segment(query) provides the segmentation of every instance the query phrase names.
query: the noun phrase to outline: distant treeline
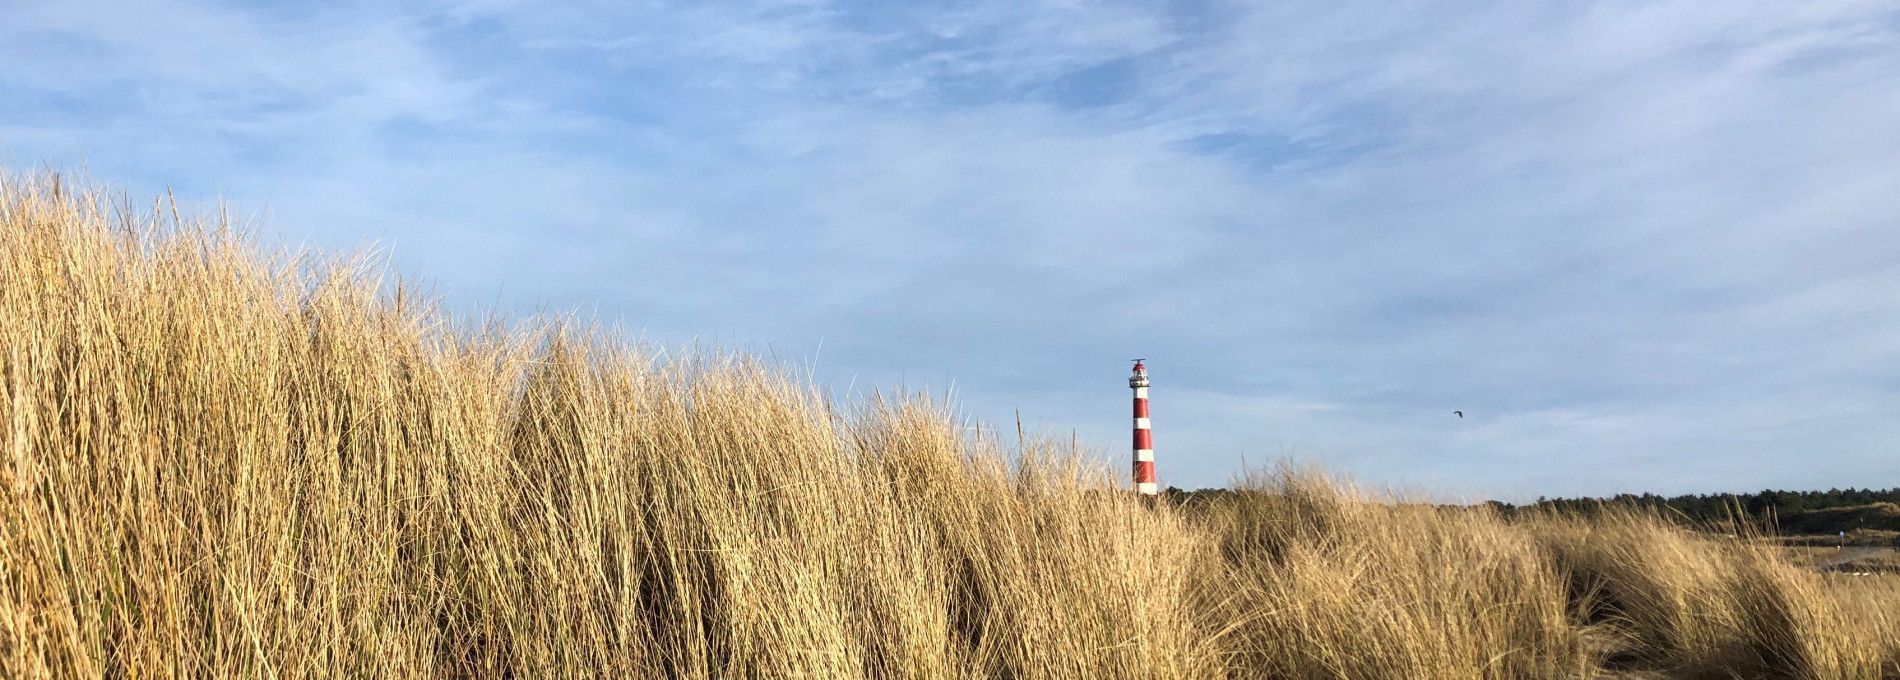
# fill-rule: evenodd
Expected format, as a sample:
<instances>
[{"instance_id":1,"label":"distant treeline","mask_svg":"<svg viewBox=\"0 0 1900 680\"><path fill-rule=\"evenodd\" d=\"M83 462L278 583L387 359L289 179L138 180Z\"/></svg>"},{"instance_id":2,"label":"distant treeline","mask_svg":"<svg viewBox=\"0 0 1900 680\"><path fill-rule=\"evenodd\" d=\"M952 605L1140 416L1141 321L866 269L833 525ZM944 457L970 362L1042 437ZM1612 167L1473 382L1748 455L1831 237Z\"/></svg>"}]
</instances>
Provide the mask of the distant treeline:
<instances>
[{"instance_id":1,"label":"distant treeline","mask_svg":"<svg viewBox=\"0 0 1900 680\"><path fill-rule=\"evenodd\" d=\"M1824 491L1797 491L1765 490L1749 494L1697 494L1666 497L1655 494L1624 494L1603 498L1539 498L1533 503L1521 505L1489 500L1485 504L1506 515L1532 510L1555 510L1591 514L1606 506L1649 508L1686 523L1704 525L1723 523L1738 516L1776 523L1781 534L1788 535L1865 531L1900 532L1900 488L1876 489L1837 488ZM1176 506L1193 508L1224 503L1238 496L1234 489L1200 489L1188 491L1170 486L1164 493Z\"/></svg>"},{"instance_id":2,"label":"distant treeline","mask_svg":"<svg viewBox=\"0 0 1900 680\"><path fill-rule=\"evenodd\" d=\"M1608 504L1632 505L1643 507L1664 507L1690 520L1698 522L1720 521L1726 519L1738 509L1750 516L1790 518L1814 511L1853 508L1880 503L1900 504L1900 488L1874 489L1835 488L1824 491L1795 491L1765 490L1749 494L1701 494L1664 497L1654 494L1623 494L1606 498L1539 498L1531 507L1588 512L1592 508ZM1508 511L1520 507L1507 503L1493 502L1495 506Z\"/></svg>"}]
</instances>

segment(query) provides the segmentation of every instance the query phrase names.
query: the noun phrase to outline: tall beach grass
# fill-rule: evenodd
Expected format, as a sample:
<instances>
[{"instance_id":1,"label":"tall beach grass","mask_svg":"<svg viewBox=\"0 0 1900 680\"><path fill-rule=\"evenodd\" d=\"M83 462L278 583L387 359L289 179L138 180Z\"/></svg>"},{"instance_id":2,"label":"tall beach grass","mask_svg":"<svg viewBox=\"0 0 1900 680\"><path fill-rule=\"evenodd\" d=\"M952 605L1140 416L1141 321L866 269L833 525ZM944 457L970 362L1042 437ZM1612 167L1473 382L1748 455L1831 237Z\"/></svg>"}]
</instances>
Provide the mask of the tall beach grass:
<instances>
[{"instance_id":1,"label":"tall beach grass","mask_svg":"<svg viewBox=\"0 0 1900 680\"><path fill-rule=\"evenodd\" d=\"M1805 572L1757 543L1692 533L1637 512L1504 518L1486 509L1410 504L1288 469L1250 473L1236 501L1203 508L1147 507L1061 441L972 438L951 407L909 394L833 399L794 372L731 353L670 354L567 319L475 323L445 314L362 258L266 253L222 221L161 204L135 208L44 175L0 179L0 677L527 677L1226 678L1900 677L1900 587Z\"/></svg>"}]
</instances>

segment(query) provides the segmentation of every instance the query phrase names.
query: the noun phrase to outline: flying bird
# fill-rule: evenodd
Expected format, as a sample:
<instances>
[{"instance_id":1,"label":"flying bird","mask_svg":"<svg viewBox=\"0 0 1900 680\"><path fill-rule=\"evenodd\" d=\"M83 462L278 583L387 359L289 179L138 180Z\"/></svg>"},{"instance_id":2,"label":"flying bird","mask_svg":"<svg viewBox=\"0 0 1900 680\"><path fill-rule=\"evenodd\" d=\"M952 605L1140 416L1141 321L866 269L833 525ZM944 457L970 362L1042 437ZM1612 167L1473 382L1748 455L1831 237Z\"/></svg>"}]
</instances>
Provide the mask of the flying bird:
<instances>
[{"instance_id":1,"label":"flying bird","mask_svg":"<svg viewBox=\"0 0 1900 680\"><path fill-rule=\"evenodd\" d=\"M1455 410L1457 411L1453 411L1453 413L1462 419L1464 416L1463 412L1460 410Z\"/></svg>"}]
</instances>

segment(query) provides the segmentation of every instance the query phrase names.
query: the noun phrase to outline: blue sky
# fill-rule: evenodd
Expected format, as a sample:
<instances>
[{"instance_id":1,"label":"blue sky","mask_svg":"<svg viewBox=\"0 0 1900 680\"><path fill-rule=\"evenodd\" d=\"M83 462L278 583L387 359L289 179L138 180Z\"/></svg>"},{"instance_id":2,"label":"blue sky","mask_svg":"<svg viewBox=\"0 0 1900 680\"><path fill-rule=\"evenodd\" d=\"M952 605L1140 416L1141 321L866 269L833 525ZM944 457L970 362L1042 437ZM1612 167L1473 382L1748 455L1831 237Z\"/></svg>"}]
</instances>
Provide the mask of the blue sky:
<instances>
[{"instance_id":1,"label":"blue sky","mask_svg":"<svg viewBox=\"0 0 1900 680\"><path fill-rule=\"evenodd\" d=\"M222 199L277 239L333 250L377 244L403 274L431 282L456 310L577 311L674 347L692 341L753 350L806 367L837 392L898 385L955 396L973 417L1080 436L1116 471L1126 467L1127 358L1150 357L1162 483L1219 486L1242 466L1292 456L1371 483L1461 498L1900 485L1900 8L1888 2L1415 3L1019 2L528 3L505 0L345 5L158 1L0 3L0 147L13 171L51 165L145 195L169 186L200 206Z\"/></svg>"}]
</instances>

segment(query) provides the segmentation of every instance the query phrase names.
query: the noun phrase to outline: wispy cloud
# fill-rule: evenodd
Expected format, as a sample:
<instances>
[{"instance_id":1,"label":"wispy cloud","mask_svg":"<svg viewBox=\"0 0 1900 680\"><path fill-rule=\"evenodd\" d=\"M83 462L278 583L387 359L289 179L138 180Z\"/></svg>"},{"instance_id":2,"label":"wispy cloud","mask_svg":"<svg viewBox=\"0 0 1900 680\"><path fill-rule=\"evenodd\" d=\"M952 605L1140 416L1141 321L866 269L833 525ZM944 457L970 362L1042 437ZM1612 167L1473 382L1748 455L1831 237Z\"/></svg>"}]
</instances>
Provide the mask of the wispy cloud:
<instances>
[{"instance_id":1,"label":"wispy cloud","mask_svg":"<svg viewBox=\"0 0 1900 680\"><path fill-rule=\"evenodd\" d=\"M164 184L269 210L277 232L330 247L382 240L405 271L441 283L455 305L589 310L670 342L699 336L819 360L819 375L834 384L957 385L972 411L994 419L1017 407L1052 430L1077 429L1120 460L1123 358L1153 358L1164 482L1217 485L1238 463L1290 452L1379 483L1504 495L1894 483L1900 472L1892 414L1900 407L1900 169L1900 11L1885 3L1718 4L1410 3L1353 9L1332 3L573 3L459 2L406 10L386 6L261 8L171 0L98 7L48 3L16 8L0 26L0 143L17 163L86 161L94 175L148 190Z\"/></svg>"}]
</instances>

